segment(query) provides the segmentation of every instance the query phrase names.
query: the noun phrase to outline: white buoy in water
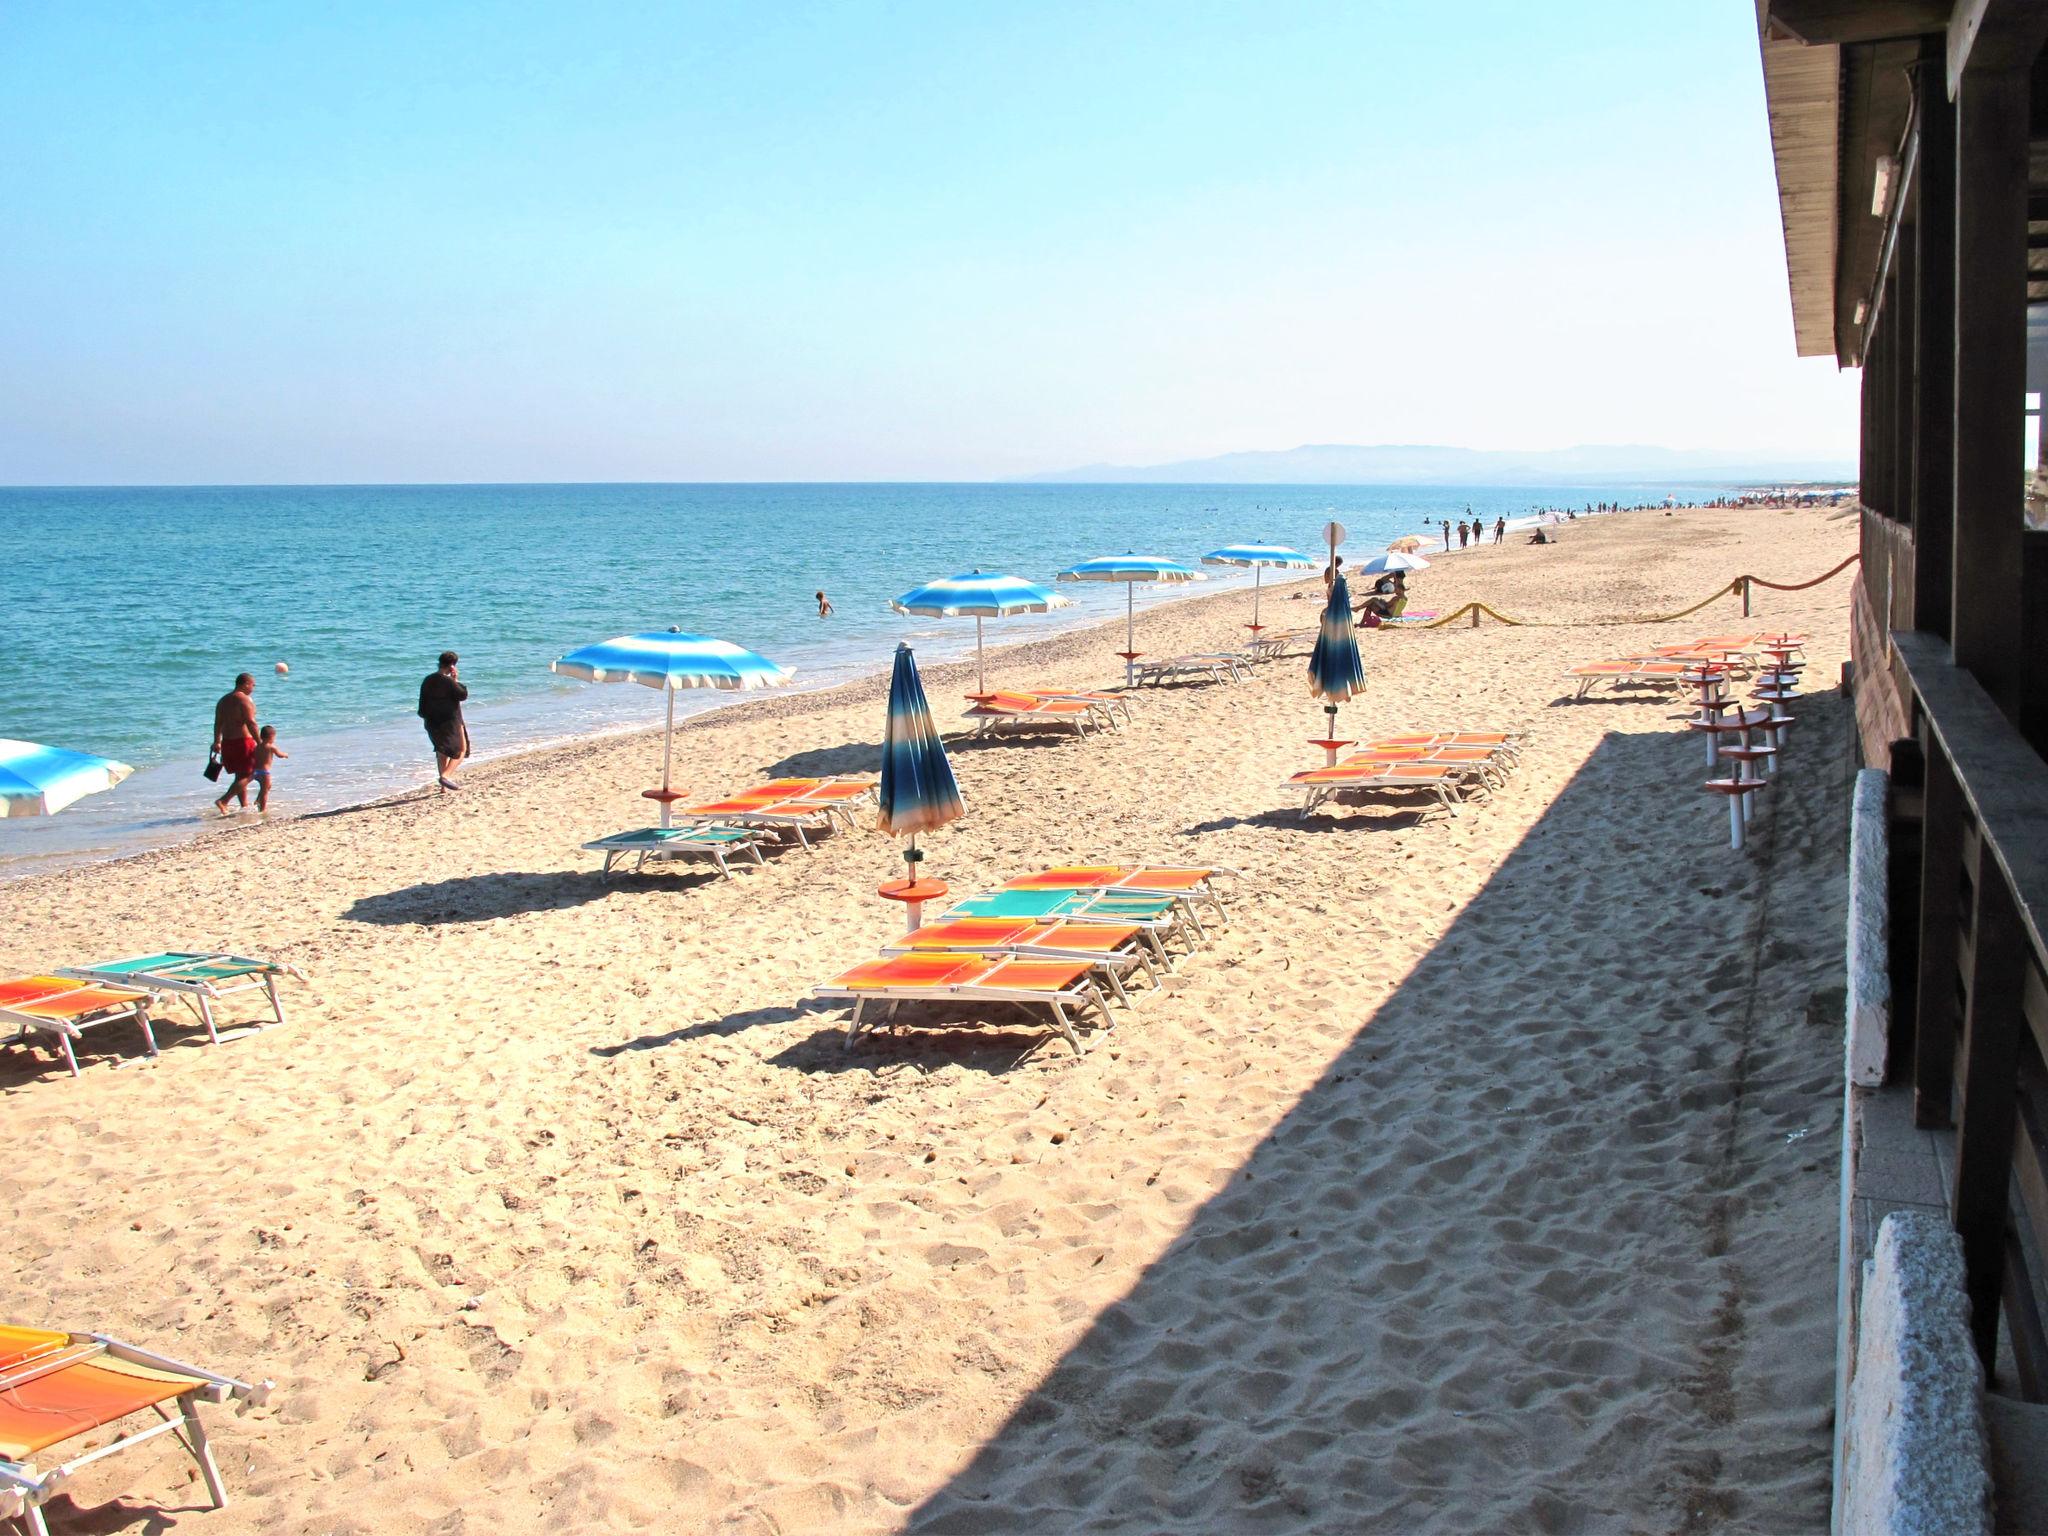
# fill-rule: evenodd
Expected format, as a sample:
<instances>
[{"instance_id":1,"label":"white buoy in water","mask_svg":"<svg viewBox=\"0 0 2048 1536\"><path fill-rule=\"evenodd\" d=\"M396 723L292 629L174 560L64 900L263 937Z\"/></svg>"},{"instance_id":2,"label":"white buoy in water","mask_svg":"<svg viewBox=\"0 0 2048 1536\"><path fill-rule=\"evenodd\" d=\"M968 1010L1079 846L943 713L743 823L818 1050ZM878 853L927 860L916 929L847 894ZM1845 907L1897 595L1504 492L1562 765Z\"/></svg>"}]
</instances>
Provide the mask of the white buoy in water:
<instances>
[{"instance_id":1,"label":"white buoy in water","mask_svg":"<svg viewBox=\"0 0 2048 1536\"><path fill-rule=\"evenodd\" d=\"M284 661L279 661L274 664L274 668L277 675L281 676L288 675L290 669Z\"/></svg>"}]
</instances>

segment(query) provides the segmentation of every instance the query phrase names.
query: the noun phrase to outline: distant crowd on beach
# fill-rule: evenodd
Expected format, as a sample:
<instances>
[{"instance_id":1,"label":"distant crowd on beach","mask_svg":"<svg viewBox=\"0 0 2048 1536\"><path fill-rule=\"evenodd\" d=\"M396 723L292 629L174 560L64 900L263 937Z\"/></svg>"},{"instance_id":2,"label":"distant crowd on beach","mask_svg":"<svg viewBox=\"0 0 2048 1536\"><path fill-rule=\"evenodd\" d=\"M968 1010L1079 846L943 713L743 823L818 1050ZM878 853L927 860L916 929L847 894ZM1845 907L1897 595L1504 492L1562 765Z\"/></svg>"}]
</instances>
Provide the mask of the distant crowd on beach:
<instances>
[{"instance_id":1,"label":"distant crowd on beach","mask_svg":"<svg viewBox=\"0 0 2048 1536\"><path fill-rule=\"evenodd\" d=\"M1723 497L1704 504L1714 508L1737 509L1806 509L1832 507L1854 497L1856 488L1844 486L1820 488L1766 488Z\"/></svg>"}]
</instances>

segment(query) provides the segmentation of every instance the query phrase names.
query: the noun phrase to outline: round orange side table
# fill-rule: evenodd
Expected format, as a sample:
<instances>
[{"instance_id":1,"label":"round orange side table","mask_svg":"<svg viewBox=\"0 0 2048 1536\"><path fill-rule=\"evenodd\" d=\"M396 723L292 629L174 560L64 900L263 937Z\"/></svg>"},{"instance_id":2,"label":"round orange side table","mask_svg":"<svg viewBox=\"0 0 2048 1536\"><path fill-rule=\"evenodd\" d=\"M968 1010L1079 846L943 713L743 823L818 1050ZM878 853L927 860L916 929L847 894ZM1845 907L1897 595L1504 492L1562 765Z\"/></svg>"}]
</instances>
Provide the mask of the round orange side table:
<instances>
[{"instance_id":1,"label":"round orange side table","mask_svg":"<svg viewBox=\"0 0 2048 1536\"><path fill-rule=\"evenodd\" d=\"M914 931L922 926L922 907L925 902L942 898L948 894L949 888L945 882L935 879L903 879L882 884L876 893L883 898L907 905L910 930Z\"/></svg>"}]
</instances>

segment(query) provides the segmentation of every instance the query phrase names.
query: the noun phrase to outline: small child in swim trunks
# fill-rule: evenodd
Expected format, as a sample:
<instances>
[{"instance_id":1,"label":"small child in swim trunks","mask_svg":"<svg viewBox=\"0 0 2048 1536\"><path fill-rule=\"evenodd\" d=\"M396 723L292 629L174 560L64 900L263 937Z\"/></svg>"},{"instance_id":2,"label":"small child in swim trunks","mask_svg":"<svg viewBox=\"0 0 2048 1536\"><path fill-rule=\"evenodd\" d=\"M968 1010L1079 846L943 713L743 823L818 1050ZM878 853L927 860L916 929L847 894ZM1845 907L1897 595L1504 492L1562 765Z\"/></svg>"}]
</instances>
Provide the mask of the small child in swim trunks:
<instances>
[{"instance_id":1,"label":"small child in swim trunks","mask_svg":"<svg viewBox=\"0 0 2048 1536\"><path fill-rule=\"evenodd\" d=\"M263 726L259 739L253 750L253 766L252 777L258 792L256 808L259 812L266 811L272 780L271 766L274 760L288 758L289 754L275 744L276 730L274 726Z\"/></svg>"}]
</instances>

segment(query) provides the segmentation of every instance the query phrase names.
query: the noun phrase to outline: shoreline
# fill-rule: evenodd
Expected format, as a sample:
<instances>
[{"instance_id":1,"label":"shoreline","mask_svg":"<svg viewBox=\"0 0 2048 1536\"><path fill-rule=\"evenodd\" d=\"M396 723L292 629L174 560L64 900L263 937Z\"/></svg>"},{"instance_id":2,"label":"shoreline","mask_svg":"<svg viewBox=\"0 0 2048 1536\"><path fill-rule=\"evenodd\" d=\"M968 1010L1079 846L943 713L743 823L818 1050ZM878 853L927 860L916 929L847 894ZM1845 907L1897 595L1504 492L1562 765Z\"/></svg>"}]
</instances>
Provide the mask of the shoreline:
<instances>
[{"instance_id":1,"label":"shoreline","mask_svg":"<svg viewBox=\"0 0 2048 1536\"><path fill-rule=\"evenodd\" d=\"M195 791L191 819L166 825L161 817L111 831L103 847L0 855L0 888L76 870L114 866L155 853L236 833L251 833L303 820L349 814L432 796L433 780L427 775L422 782L296 811L282 808L260 821L252 811L220 819L206 814L212 796ZM787 688L712 697L677 718L677 735L706 721L779 701L826 698L888 677L893 652L850 676L812 684L801 680ZM465 776L616 739L660 736L661 725L619 722L556 734L478 755L465 765ZM1195 582L1140 595L1139 624L1147 612L1228 601L1249 602L1253 582L1248 571L1205 567L1203 575L1221 589L1204 591ZM993 621L985 647L990 663L1025 648L1111 635L1122 628L1122 618L1105 617L1060 623L1056 610L1048 633L1017 639L999 639L1004 621ZM958 642L948 641L945 659L920 664L920 676L950 683L972 677L971 628L964 661L950 654ZM1284 599L1296 588L1320 582L1318 574L1267 577L1263 584L1266 598ZM390 721L313 735L367 736L412 730L410 718L395 716ZM1434 565L1449 555L1472 556L1484 545L1421 551ZM530 706L549 696L540 691L492 702L507 709ZM969 621L906 617L907 621L965 630ZM146 766L145 773L198 764L174 758ZM1509 531L1534 526L1543 519L1534 514L1508 520ZM163 828L159 837L143 836L149 827ZM1415 537L1439 537L1425 529Z\"/></svg>"}]
</instances>

